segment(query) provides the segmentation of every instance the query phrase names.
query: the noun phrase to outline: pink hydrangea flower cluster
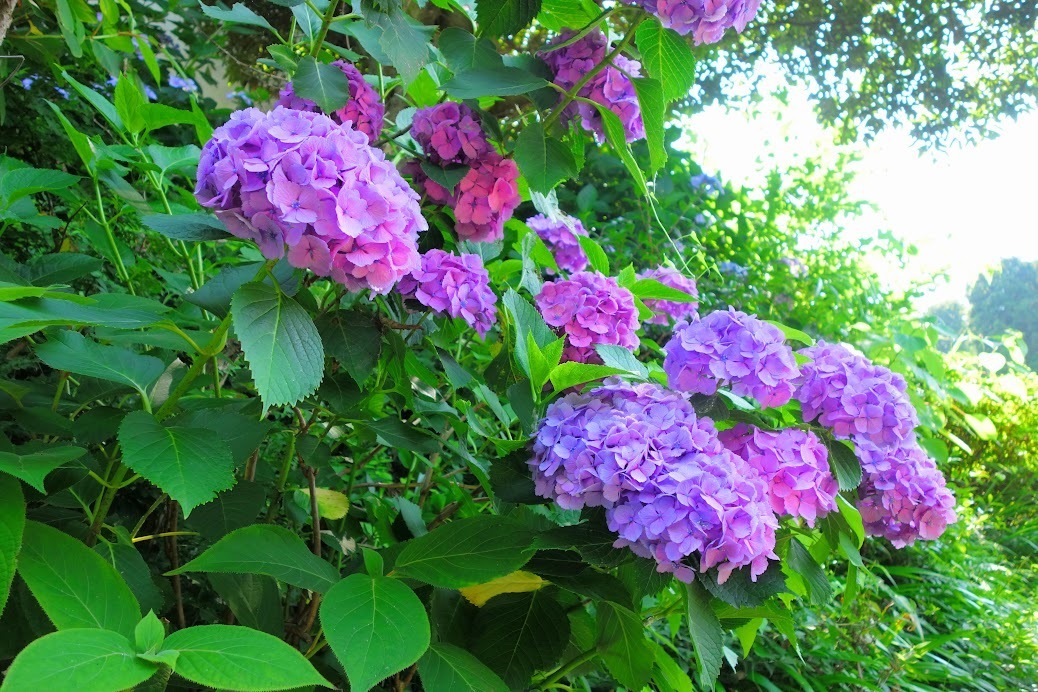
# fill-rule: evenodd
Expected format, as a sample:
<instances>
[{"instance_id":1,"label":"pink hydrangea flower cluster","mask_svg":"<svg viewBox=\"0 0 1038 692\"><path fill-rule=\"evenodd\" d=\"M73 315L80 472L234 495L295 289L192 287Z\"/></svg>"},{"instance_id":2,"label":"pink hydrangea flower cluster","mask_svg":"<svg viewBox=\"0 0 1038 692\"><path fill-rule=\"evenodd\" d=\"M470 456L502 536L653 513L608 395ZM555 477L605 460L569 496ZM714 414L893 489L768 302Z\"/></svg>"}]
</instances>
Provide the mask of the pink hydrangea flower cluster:
<instances>
[{"instance_id":1,"label":"pink hydrangea flower cluster","mask_svg":"<svg viewBox=\"0 0 1038 692\"><path fill-rule=\"evenodd\" d=\"M325 115L279 107L268 114L252 108L233 113L226 124L216 129L201 153L195 195L201 205L214 210L234 236L255 241L266 258L280 258L287 252L290 264L333 279L355 291L368 289L380 293L388 292L396 282L419 266L418 233L427 229L416 195L380 151L369 146L367 136L347 125L339 125Z\"/></svg>"},{"instance_id":2,"label":"pink hydrangea flower cluster","mask_svg":"<svg viewBox=\"0 0 1038 692\"><path fill-rule=\"evenodd\" d=\"M945 479L933 460L913 441L891 446L878 446L862 438L856 442L857 454L862 463L864 479L859 491L859 507L867 534L886 538L898 549L914 543L916 539L933 540L939 538L949 524L957 520L954 495L947 489Z\"/></svg>"},{"instance_id":3,"label":"pink hydrangea flower cluster","mask_svg":"<svg viewBox=\"0 0 1038 692\"><path fill-rule=\"evenodd\" d=\"M627 142L644 138L645 132L635 89L629 77L641 77L641 63L621 55L616 55L611 65L600 71L581 88L577 95L606 107L618 116L623 125ZM569 45L554 50L542 51L541 56L553 71L555 83L568 91L606 57L608 45L605 33L595 30ZM563 121L568 122L578 116L584 129L593 133L599 142L606 141L601 115L596 107L586 103L576 102L569 105L563 113ZM566 30L560 37L560 43L569 40L576 32Z\"/></svg>"},{"instance_id":4,"label":"pink hydrangea flower cluster","mask_svg":"<svg viewBox=\"0 0 1038 692\"><path fill-rule=\"evenodd\" d=\"M483 337L495 323L497 315L497 297L490 286L489 276L480 257L474 254L455 255L439 249L433 249L422 255L420 267L399 282L397 288L402 294L415 298L422 304L437 312L462 318Z\"/></svg>"},{"instance_id":5,"label":"pink hydrangea flower cluster","mask_svg":"<svg viewBox=\"0 0 1038 692\"><path fill-rule=\"evenodd\" d=\"M844 344L833 344L819 341L813 346L803 349L799 352L812 360L801 367L801 376L797 383L797 398L801 402L804 421L814 421L831 429L838 438L862 437L880 445L895 445L910 438L918 422L915 410L908 398L904 378L884 367L875 365L852 347Z\"/></svg>"},{"instance_id":6,"label":"pink hydrangea flower cluster","mask_svg":"<svg viewBox=\"0 0 1038 692\"><path fill-rule=\"evenodd\" d=\"M727 29L734 27L736 31L741 33L756 14L760 5L760 0L626 0L631 4L640 6L658 17L663 26L673 29L682 35L692 34L695 44L714 43L720 41Z\"/></svg>"},{"instance_id":7,"label":"pink hydrangea flower cluster","mask_svg":"<svg viewBox=\"0 0 1038 692\"><path fill-rule=\"evenodd\" d=\"M594 347L598 344L618 345L630 349L636 349L640 342L637 331L640 326L632 292L618 285L615 279L592 272L581 271L573 274L570 279L545 282L541 291L535 298L536 306L548 325L557 329L567 338L562 360L589 363L602 363Z\"/></svg>"},{"instance_id":8,"label":"pink hydrangea flower cluster","mask_svg":"<svg viewBox=\"0 0 1038 692\"><path fill-rule=\"evenodd\" d=\"M665 354L664 368L671 386L682 391L713 395L721 383L727 383L736 395L754 397L764 407L781 406L790 400L794 391L793 382L800 374L791 349L785 342L783 332L776 327L740 311L731 310L711 312L699 321L679 326L664 348Z\"/></svg>"},{"instance_id":9,"label":"pink hydrangea flower cluster","mask_svg":"<svg viewBox=\"0 0 1038 692\"><path fill-rule=\"evenodd\" d=\"M544 242L553 255L560 270L571 273L584 270L588 264L588 258L578 240L578 236L587 236L588 233L579 219L563 214L559 220L554 221L541 213L528 219L526 223ZM554 273L549 268L548 273Z\"/></svg>"},{"instance_id":10,"label":"pink hydrangea flower cluster","mask_svg":"<svg viewBox=\"0 0 1038 692\"><path fill-rule=\"evenodd\" d=\"M345 74L349 82L349 90L350 98L342 108L328 115L338 123L350 123L354 129L366 135L371 143L377 140L381 134L385 109L375 89L366 82L362 73L349 62L340 60L332 63ZM276 105L295 110L311 112L322 112L315 102L299 97L295 92L290 81L281 91Z\"/></svg>"},{"instance_id":11,"label":"pink hydrangea flower cluster","mask_svg":"<svg viewBox=\"0 0 1038 692\"><path fill-rule=\"evenodd\" d=\"M803 518L809 526L813 527L817 519L837 509L836 497L839 491L838 484L829 467L827 448L813 433L795 428L789 428L778 431L765 431L743 423L719 433L719 438L723 444L761 474L768 484L771 507L778 514Z\"/></svg>"},{"instance_id":12,"label":"pink hydrangea flower cluster","mask_svg":"<svg viewBox=\"0 0 1038 692\"><path fill-rule=\"evenodd\" d=\"M727 580L733 570L748 565L754 581L777 556L774 552L777 521L769 503L766 482L752 467L721 445L711 419L698 417L685 398L654 383L632 384L613 378L587 393L571 393L550 404L536 434L530 466L538 493L569 509L604 506L609 528L620 536L614 544L656 561L660 572L673 572L681 581L692 582L695 570L704 571L717 566L719 584ZM699 553L698 567L691 567L688 558Z\"/></svg>"},{"instance_id":13,"label":"pink hydrangea flower cluster","mask_svg":"<svg viewBox=\"0 0 1038 692\"><path fill-rule=\"evenodd\" d=\"M419 142L430 161L438 165L452 163L471 167L454 190L448 190L428 177L417 161L408 162L403 169L434 203L451 206L455 214L455 230L462 239L479 242L492 242L502 238L504 225L521 201L518 189L519 170L514 161L498 154L486 139L473 112L465 106L453 103L444 103L415 112L412 136Z\"/></svg>"},{"instance_id":14,"label":"pink hydrangea flower cluster","mask_svg":"<svg viewBox=\"0 0 1038 692\"><path fill-rule=\"evenodd\" d=\"M698 317L698 302L680 302L657 299L646 299L644 304L656 314L646 322L652 324L667 325L671 319L678 322L685 320L694 322ZM642 272L638 275L638 279L653 279L667 286L688 294L694 297L698 297L698 289L695 281L672 267L660 266L654 270Z\"/></svg>"}]
</instances>

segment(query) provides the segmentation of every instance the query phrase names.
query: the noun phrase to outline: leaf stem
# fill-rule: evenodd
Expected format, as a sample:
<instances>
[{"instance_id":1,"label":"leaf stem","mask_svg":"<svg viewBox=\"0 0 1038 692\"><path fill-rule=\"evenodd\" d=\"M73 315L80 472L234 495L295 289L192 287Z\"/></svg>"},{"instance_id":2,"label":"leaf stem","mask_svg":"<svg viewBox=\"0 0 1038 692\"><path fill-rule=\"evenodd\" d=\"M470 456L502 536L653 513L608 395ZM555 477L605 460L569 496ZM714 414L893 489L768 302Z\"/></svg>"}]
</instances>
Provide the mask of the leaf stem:
<instances>
[{"instance_id":1,"label":"leaf stem","mask_svg":"<svg viewBox=\"0 0 1038 692\"><path fill-rule=\"evenodd\" d=\"M558 682L574 670L589 661L597 655L597 650L593 648L579 654L569 661L564 664L552 674L540 681L534 683L539 689L546 689Z\"/></svg>"},{"instance_id":2,"label":"leaf stem","mask_svg":"<svg viewBox=\"0 0 1038 692\"><path fill-rule=\"evenodd\" d=\"M322 24L316 37L310 52L310 56L315 56L319 53L324 42L339 5L339 0L331 0L322 20Z\"/></svg>"},{"instance_id":3,"label":"leaf stem","mask_svg":"<svg viewBox=\"0 0 1038 692\"><path fill-rule=\"evenodd\" d=\"M115 462L114 472L109 478L108 485L103 492L102 498L94 516L86 542L88 546L93 546L96 542L99 533L114 501L115 496L119 489L129 470L119 462Z\"/></svg>"},{"instance_id":4,"label":"leaf stem","mask_svg":"<svg viewBox=\"0 0 1038 692\"><path fill-rule=\"evenodd\" d=\"M98 180L95 176L92 180L99 214L98 219L100 224L104 229L109 246L119 277L126 285L131 295L136 295L136 294L115 239L114 233L108 221L104 208Z\"/></svg>"},{"instance_id":5,"label":"leaf stem","mask_svg":"<svg viewBox=\"0 0 1038 692\"><path fill-rule=\"evenodd\" d=\"M159 538L179 536L192 536L199 535L198 532L188 531L169 531L165 532L132 538L132 543L136 543Z\"/></svg>"}]
</instances>

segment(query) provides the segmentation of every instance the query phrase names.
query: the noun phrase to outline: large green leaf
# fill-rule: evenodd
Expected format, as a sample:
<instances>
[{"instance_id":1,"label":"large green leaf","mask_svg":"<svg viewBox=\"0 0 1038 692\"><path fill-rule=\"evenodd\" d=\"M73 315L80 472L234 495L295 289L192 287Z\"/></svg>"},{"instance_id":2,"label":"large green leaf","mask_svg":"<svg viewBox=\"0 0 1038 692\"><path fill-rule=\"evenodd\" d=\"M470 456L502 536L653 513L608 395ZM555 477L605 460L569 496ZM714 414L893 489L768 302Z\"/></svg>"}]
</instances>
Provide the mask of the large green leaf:
<instances>
[{"instance_id":1,"label":"large green leaf","mask_svg":"<svg viewBox=\"0 0 1038 692\"><path fill-rule=\"evenodd\" d=\"M359 385L363 385L377 365L382 346L382 330L377 320L369 314L354 310L341 310L327 314L317 321L317 327L327 354L339 362Z\"/></svg>"},{"instance_id":2,"label":"large green leaf","mask_svg":"<svg viewBox=\"0 0 1038 692\"><path fill-rule=\"evenodd\" d=\"M591 106L597 109L601 118L604 132L609 143L624 164L630 174L639 193L643 195L648 195L648 188L644 173L640 168L627 141L623 123L615 113L603 104L581 97L576 100Z\"/></svg>"},{"instance_id":3,"label":"large green leaf","mask_svg":"<svg viewBox=\"0 0 1038 692\"><path fill-rule=\"evenodd\" d=\"M472 627L469 640L469 650L502 678L511 689L525 689L534 671L547 669L558 663L569 639L570 624L563 607L553 596L549 588L529 593L503 594L491 599L479 612Z\"/></svg>"},{"instance_id":4,"label":"large green leaf","mask_svg":"<svg viewBox=\"0 0 1038 692\"><path fill-rule=\"evenodd\" d=\"M113 566L128 586L144 612L152 611L161 612L163 601L163 595L153 579L149 566L130 539L128 531L119 527L119 541L110 541L102 537L92 549Z\"/></svg>"},{"instance_id":5,"label":"large green leaf","mask_svg":"<svg viewBox=\"0 0 1038 692\"><path fill-rule=\"evenodd\" d=\"M297 96L314 102L326 113L333 113L342 108L350 98L349 81L347 77L339 67L329 64L316 61L314 57L306 56L300 60L292 81L293 90Z\"/></svg>"},{"instance_id":6,"label":"large green leaf","mask_svg":"<svg viewBox=\"0 0 1038 692\"><path fill-rule=\"evenodd\" d=\"M111 564L77 540L55 529L30 520L25 527L23 544L18 563L18 572L50 619L59 630L81 628L106 628L130 638L141 616L139 605L128 587Z\"/></svg>"},{"instance_id":7,"label":"large green leaf","mask_svg":"<svg viewBox=\"0 0 1038 692\"><path fill-rule=\"evenodd\" d=\"M862 468L860 462L852 448L851 443L837 440L833 440L827 444L830 467L841 491L853 490L860 485L862 478Z\"/></svg>"},{"instance_id":8,"label":"large green leaf","mask_svg":"<svg viewBox=\"0 0 1038 692\"><path fill-rule=\"evenodd\" d=\"M123 449L123 464L153 483L180 503L186 516L197 506L210 501L221 491L234 485L233 462L229 446L210 430L177 426L165 427L149 413L138 410L126 416L120 426L118 438Z\"/></svg>"},{"instance_id":9,"label":"large green leaf","mask_svg":"<svg viewBox=\"0 0 1038 692\"><path fill-rule=\"evenodd\" d=\"M7 473L20 479L42 493L46 493L44 482L45 478L51 471L83 456L87 452L83 448L70 446L54 446L52 447L21 453L17 447L10 451L0 452L0 471Z\"/></svg>"},{"instance_id":10,"label":"large green leaf","mask_svg":"<svg viewBox=\"0 0 1038 692\"><path fill-rule=\"evenodd\" d=\"M664 139L664 125L667 115L665 102L660 82L656 79L648 78L634 78L632 82L639 102L650 158L650 173L657 171L666 163L668 156Z\"/></svg>"},{"instance_id":11,"label":"large green leaf","mask_svg":"<svg viewBox=\"0 0 1038 692\"><path fill-rule=\"evenodd\" d=\"M0 181L0 202L5 202L8 206L18 199L31 194L47 191L57 191L67 189L80 180L79 176L52 169L40 169L28 167L6 171Z\"/></svg>"},{"instance_id":12,"label":"large green leaf","mask_svg":"<svg viewBox=\"0 0 1038 692\"><path fill-rule=\"evenodd\" d=\"M315 685L333 687L321 676L298 650L272 635L245 627L222 625L201 625L180 630L169 635L162 644L163 649L178 652L175 667L176 674L206 687L257 692Z\"/></svg>"},{"instance_id":13,"label":"large green leaf","mask_svg":"<svg viewBox=\"0 0 1038 692\"><path fill-rule=\"evenodd\" d=\"M322 593L328 591L339 579L339 573L333 566L315 556L301 539L294 533L282 527L266 524L257 524L233 531L199 556L170 574L180 574L194 571L205 572L263 574L298 587Z\"/></svg>"},{"instance_id":14,"label":"large green leaf","mask_svg":"<svg viewBox=\"0 0 1038 692\"><path fill-rule=\"evenodd\" d=\"M541 0L478 0L476 4L477 8L477 20L480 34L494 37L511 36L527 26L539 12L541 7Z\"/></svg>"},{"instance_id":15,"label":"large green leaf","mask_svg":"<svg viewBox=\"0 0 1038 692\"><path fill-rule=\"evenodd\" d=\"M172 215L164 214L155 214L144 216L141 220L148 228L174 240L193 241L208 241L224 239L231 236L222 222L212 214L204 212L195 212Z\"/></svg>"},{"instance_id":16,"label":"large green leaf","mask_svg":"<svg viewBox=\"0 0 1038 692\"><path fill-rule=\"evenodd\" d=\"M439 441L425 433L421 429L394 416L390 416L374 421L368 421L364 425L374 431L380 443L392 447L415 452L433 453L441 448Z\"/></svg>"},{"instance_id":17,"label":"large green leaf","mask_svg":"<svg viewBox=\"0 0 1038 692\"><path fill-rule=\"evenodd\" d=\"M269 422L235 412L226 408L217 409L206 408L177 415L170 424L192 428L204 428L219 434L231 450L235 465L244 465L247 460L256 450L272 426Z\"/></svg>"},{"instance_id":18,"label":"large green leaf","mask_svg":"<svg viewBox=\"0 0 1038 692\"><path fill-rule=\"evenodd\" d=\"M485 96L496 96L525 94L545 87L549 84L545 79L518 67L497 65L486 67L475 67L456 75L442 85L442 89L455 98L464 99L473 99Z\"/></svg>"},{"instance_id":19,"label":"large green leaf","mask_svg":"<svg viewBox=\"0 0 1038 692\"><path fill-rule=\"evenodd\" d=\"M212 278L195 291L186 295L184 299L188 302L202 307L220 317L225 316L230 308L232 296L242 286L255 278L263 263L247 263L223 268ZM264 277L263 282L270 285L275 279L282 291L288 295L295 295L300 284L298 271L285 260L281 260L273 267L268 276Z\"/></svg>"},{"instance_id":20,"label":"large green leaf","mask_svg":"<svg viewBox=\"0 0 1038 692\"><path fill-rule=\"evenodd\" d=\"M577 167L571 151L560 141L547 135L541 123L531 123L522 130L517 140L514 156L516 162L532 190L545 194L549 192L560 182L576 175Z\"/></svg>"},{"instance_id":21,"label":"large green leaf","mask_svg":"<svg viewBox=\"0 0 1038 692\"><path fill-rule=\"evenodd\" d=\"M29 644L15 659L8 670L2 687L4 691L17 692L28 690L74 690L78 692L107 692L130 689L151 677L159 666L138 658L130 638L119 633L97 628L85 628L53 632Z\"/></svg>"},{"instance_id":22,"label":"large green leaf","mask_svg":"<svg viewBox=\"0 0 1038 692\"><path fill-rule=\"evenodd\" d=\"M613 602L603 601L596 605L597 614L598 636L596 647L607 668L616 680L629 689L638 690L648 684L653 664L653 656L645 637L645 627L639 617L633 612Z\"/></svg>"},{"instance_id":23,"label":"large green leaf","mask_svg":"<svg viewBox=\"0 0 1038 692\"><path fill-rule=\"evenodd\" d=\"M25 524L26 506L19 482L11 477L0 474L0 614L4 611L15 572L17 558L20 552Z\"/></svg>"},{"instance_id":24,"label":"large green leaf","mask_svg":"<svg viewBox=\"0 0 1038 692\"><path fill-rule=\"evenodd\" d=\"M451 522L409 542L396 559L394 572L438 587L453 588L485 583L515 571L528 561L532 553L532 534L520 523L506 517L481 515Z\"/></svg>"},{"instance_id":25,"label":"large green leaf","mask_svg":"<svg viewBox=\"0 0 1038 692\"><path fill-rule=\"evenodd\" d=\"M229 490L221 493L212 501L196 509L188 521L190 526L211 541L217 541L233 531L249 525L255 520L266 504L266 489L263 484L255 481L239 481Z\"/></svg>"},{"instance_id":26,"label":"large green leaf","mask_svg":"<svg viewBox=\"0 0 1038 692\"><path fill-rule=\"evenodd\" d=\"M723 632L719 621L710 604L710 595L698 581L693 581L687 588L689 628L691 639L698 659L700 682L705 689L713 689L723 661Z\"/></svg>"},{"instance_id":27,"label":"large green leaf","mask_svg":"<svg viewBox=\"0 0 1038 692\"><path fill-rule=\"evenodd\" d=\"M67 283L98 270L103 266L102 260L88 255L70 252L50 253L36 256L27 261L25 266L28 270L28 278L35 286L46 286Z\"/></svg>"},{"instance_id":28,"label":"large green leaf","mask_svg":"<svg viewBox=\"0 0 1038 692\"><path fill-rule=\"evenodd\" d=\"M574 361L558 364L550 373L550 379L556 391L563 391L571 387L607 377L611 375L624 374L628 371L624 368L620 368L590 363L582 363Z\"/></svg>"},{"instance_id":29,"label":"large green leaf","mask_svg":"<svg viewBox=\"0 0 1038 692\"><path fill-rule=\"evenodd\" d=\"M673 30L663 27L657 19L650 19L639 25L636 34L636 42L641 55L642 65L649 77L659 80L662 90L662 97L668 102L683 99L687 96L695 81L695 58L687 41Z\"/></svg>"},{"instance_id":30,"label":"large green leaf","mask_svg":"<svg viewBox=\"0 0 1038 692\"><path fill-rule=\"evenodd\" d=\"M15 326L23 326L39 328L51 325L70 325L103 326L113 328L131 329L149 326L163 320L163 314L170 310L167 306L152 300L123 294L103 293L84 299L78 297L73 300L50 297L29 298L15 302L0 303L0 329Z\"/></svg>"},{"instance_id":31,"label":"large green leaf","mask_svg":"<svg viewBox=\"0 0 1038 692\"><path fill-rule=\"evenodd\" d=\"M52 335L47 341L36 347L37 356L51 368L128 385L145 395L166 368L163 362L156 357L138 354L128 349L99 344L74 331L63 331Z\"/></svg>"},{"instance_id":32,"label":"large green leaf","mask_svg":"<svg viewBox=\"0 0 1038 692\"><path fill-rule=\"evenodd\" d=\"M493 44L486 39L477 37L465 30L455 27L448 27L441 32L438 38L438 46L452 72L456 74L470 69L475 66L483 66L501 64L500 56Z\"/></svg>"},{"instance_id":33,"label":"large green leaf","mask_svg":"<svg viewBox=\"0 0 1038 692\"><path fill-rule=\"evenodd\" d=\"M432 645L422 658L418 661L418 672L424 689L430 692L507 692L508 688L501 678L466 650L446 643L437 643Z\"/></svg>"},{"instance_id":34,"label":"large green leaf","mask_svg":"<svg viewBox=\"0 0 1038 692\"><path fill-rule=\"evenodd\" d=\"M320 619L328 643L345 670L352 690L367 690L385 678L413 664L425 653L430 643L430 627L424 606L415 594L400 581L387 577L374 577L357 573L343 579L327 593L320 607Z\"/></svg>"},{"instance_id":35,"label":"large green leaf","mask_svg":"<svg viewBox=\"0 0 1038 692\"><path fill-rule=\"evenodd\" d=\"M324 371L324 350L320 336L309 314L295 301L273 286L260 283L249 283L240 287L235 293L230 304L234 329L240 340L257 388L265 406L295 403L314 392L320 384Z\"/></svg>"},{"instance_id":36,"label":"large green leaf","mask_svg":"<svg viewBox=\"0 0 1038 692\"><path fill-rule=\"evenodd\" d=\"M817 563L808 550L797 538L791 537L789 543L789 550L787 556L788 567L801 576L807 588L810 602L814 604L824 604L832 597L832 590L828 578L821 566Z\"/></svg>"},{"instance_id":37,"label":"large green leaf","mask_svg":"<svg viewBox=\"0 0 1038 692\"><path fill-rule=\"evenodd\" d=\"M366 4L361 7L366 21L364 31L356 24L350 28L366 50L380 62L393 66L401 76L405 86L410 85L429 61L429 45L435 28L423 25L411 17L397 5L387 3L382 6L387 11L379 11Z\"/></svg>"},{"instance_id":38,"label":"large green leaf","mask_svg":"<svg viewBox=\"0 0 1038 692\"><path fill-rule=\"evenodd\" d=\"M245 24L265 28L273 32L274 30L270 23L263 17L252 10L242 3L238 2L233 4L229 10L213 5L207 5L203 3L199 3L204 14L218 21L234 24Z\"/></svg>"},{"instance_id":39,"label":"large green leaf","mask_svg":"<svg viewBox=\"0 0 1038 692\"><path fill-rule=\"evenodd\" d=\"M267 575L247 574L210 573L208 578L217 594L224 600L241 625L277 636L284 633L284 616L281 603L281 597L276 581Z\"/></svg>"}]
</instances>

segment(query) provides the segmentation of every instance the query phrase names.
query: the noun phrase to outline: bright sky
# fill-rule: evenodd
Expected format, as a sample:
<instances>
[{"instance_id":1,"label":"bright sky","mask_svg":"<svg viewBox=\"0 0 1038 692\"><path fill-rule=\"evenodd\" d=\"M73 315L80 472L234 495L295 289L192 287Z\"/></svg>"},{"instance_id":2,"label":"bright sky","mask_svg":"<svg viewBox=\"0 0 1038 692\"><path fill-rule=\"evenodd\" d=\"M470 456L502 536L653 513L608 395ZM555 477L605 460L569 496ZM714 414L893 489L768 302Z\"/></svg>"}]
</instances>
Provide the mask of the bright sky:
<instances>
[{"instance_id":1,"label":"bright sky","mask_svg":"<svg viewBox=\"0 0 1038 692\"><path fill-rule=\"evenodd\" d=\"M920 153L906 130L888 130L869 145L859 147L862 156L851 196L873 203L877 207L847 232L857 235L872 235L885 228L919 247L919 254L910 261L910 273L927 280L946 270L950 280L934 282L934 292L920 306L962 298L979 273L1006 256L1038 261L1038 113L1031 113L1014 122L1007 122L996 139L933 153ZM707 172L720 171L728 181L738 184L758 184L764 171L776 164L782 167L805 156L832 149L831 137L818 126L806 97L790 98L790 105L768 104L756 118L715 108L689 119L686 128L691 137L690 147ZM907 277L890 275L883 277L897 286ZM758 162L763 155L771 161Z\"/></svg>"}]
</instances>

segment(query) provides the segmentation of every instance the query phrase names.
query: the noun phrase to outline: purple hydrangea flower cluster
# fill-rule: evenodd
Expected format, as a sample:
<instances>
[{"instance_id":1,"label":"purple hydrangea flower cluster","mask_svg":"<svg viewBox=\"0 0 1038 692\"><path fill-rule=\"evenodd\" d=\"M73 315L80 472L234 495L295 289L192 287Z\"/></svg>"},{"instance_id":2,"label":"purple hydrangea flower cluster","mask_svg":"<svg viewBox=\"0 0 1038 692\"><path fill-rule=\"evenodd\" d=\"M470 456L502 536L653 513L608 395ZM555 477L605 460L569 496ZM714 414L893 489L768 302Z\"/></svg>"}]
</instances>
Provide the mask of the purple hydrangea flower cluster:
<instances>
[{"instance_id":1,"label":"purple hydrangea flower cluster","mask_svg":"<svg viewBox=\"0 0 1038 692\"><path fill-rule=\"evenodd\" d=\"M671 319L678 321L686 320L693 321L698 318L698 302L679 302L660 299L646 299L644 304L656 314L646 322L652 324L668 324ZM679 271L670 267L660 266L653 270L640 273L637 278L644 279L653 279L669 287L683 292L695 297L699 296L696 282L692 279L687 277Z\"/></svg>"},{"instance_id":2,"label":"purple hydrangea flower cluster","mask_svg":"<svg viewBox=\"0 0 1038 692\"><path fill-rule=\"evenodd\" d=\"M567 338L562 361L602 363L594 347L598 344L612 344L635 350L640 342L637 333L639 322L633 294L627 289L619 286L615 279L592 272L581 271L573 274L570 279L545 282L534 302L548 325L557 329Z\"/></svg>"},{"instance_id":3,"label":"purple hydrangea flower cluster","mask_svg":"<svg viewBox=\"0 0 1038 692\"><path fill-rule=\"evenodd\" d=\"M588 259L577 237L589 235L579 219L563 214L559 220L554 221L541 213L528 219L526 223L541 238L552 253L560 270L572 273L584 270L588 264ZM548 273L554 273L549 268Z\"/></svg>"},{"instance_id":4,"label":"purple hydrangea flower cluster","mask_svg":"<svg viewBox=\"0 0 1038 692\"><path fill-rule=\"evenodd\" d=\"M916 539L935 540L943 533L947 526L957 520L954 495L946 488L946 481L933 460L913 441L893 446L878 446L866 440L857 440L856 449L865 474L859 493L859 507L867 534L887 538L895 547L901 548L914 543Z\"/></svg>"},{"instance_id":5,"label":"purple hydrangea flower cluster","mask_svg":"<svg viewBox=\"0 0 1038 692\"><path fill-rule=\"evenodd\" d=\"M396 282L420 266L416 236L427 228L416 195L380 151L369 146L367 136L346 125L341 126L325 115L278 107L268 114L251 108L233 113L227 123L215 130L200 156L195 196L202 205L215 211L235 236L255 241L266 258L284 257L286 245L290 264L336 280L351 289L387 293Z\"/></svg>"},{"instance_id":6,"label":"purple hydrangea flower cluster","mask_svg":"<svg viewBox=\"0 0 1038 692\"><path fill-rule=\"evenodd\" d=\"M671 386L682 391L713 395L721 383L727 383L736 395L754 397L764 407L781 406L790 400L794 391L793 382L800 374L791 349L785 342L783 332L776 327L740 311L731 310L711 312L699 321L679 326L664 348L666 354L664 368Z\"/></svg>"},{"instance_id":7,"label":"purple hydrangea flower cluster","mask_svg":"<svg viewBox=\"0 0 1038 692\"><path fill-rule=\"evenodd\" d=\"M627 0L631 4L638 5L659 18L662 25L673 29L682 35L692 34L695 44L714 43L720 41L727 28L734 27L736 31L741 33L756 14L760 5L760 0Z\"/></svg>"},{"instance_id":8,"label":"purple hydrangea flower cluster","mask_svg":"<svg viewBox=\"0 0 1038 692\"><path fill-rule=\"evenodd\" d=\"M682 581L691 582L695 570L718 568L718 583L724 583L734 569L749 565L753 580L765 571L769 559L774 561L776 518L770 507L765 481L754 469L721 445L711 419L698 417L685 398L654 383L630 384L614 378L587 393L571 393L549 405L535 438L530 465L537 493L569 509L605 506L608 526L619 535L615 547L628 547L636 554L657 560L660 572L673 572ZM701 556L694 569L687 561L695 552Z\"/></svg>"},{"instance_id":9,"label":"purple hydrangea flower cluster","mask_svg":"<svg viewBox=\"0 0 1038 692\"><path fill-rule=\"evenodd\" d=\"M801 376L798 381L797 398L801 402L804 421L816 421L829 428L840 438L862 437L880 445L894 445L909 439L918 422L915 411L907 396L904 378L884 367L875 365L850 346L819 341L815 345L801 350L801 354L812 360L801 367Z\"/></svg>"},{"instance_id":10,"label":"purple hydrangea flower cluster","mask_svg":"<svg viewBox=\"0 0 1038 692\"><path fill-rule=\"evenodd\" d=\"M762 475L769 485L769 495L772 509L779 514L803 518L809 526L813 527L817 519L837 509L836 497L840 489L828 465L828 452L824 445L812 432L791 428L775 431L765 431L743 423L719 434L720 441L731 451L742 458Z\"/></svg>"},{"instance_id":11,"label":"purple hydrangea flower cluster","mask_svg":"<svg viewBox=\"0 0 1038 692\"><path fill-rule=\"evenodd\" d=\"M609 109L617 115L623 124L627 142L644 138L645 132L637 97L630 77L641 77L641 63L618 54L612 64L599 72L580 89L578 96L591 100ZM607 53L607 39L603 32L596 30L569 45L542 53L541 56L552 70L554 75L554 82L567 91L571 89L598 64L603 61ZM563 121L567 122L579 116L584 129L593 133L599 142L606 141L601 115L595 106L585 103L571 103L563 113ZM560 42L568 41L576 32L566 30L560 37Z\"/></svg>"},{"instance_id":12,"label":"purple hydrangea flower cluster","mask_svg":"<svg viewBox=\"0 0 1038 692\"><path fill-rule=\"evenodd\" d=\"M331 63L342 71L348 80L350 97L342 108L327 115L340 124L349 122L354 129L366 135L369 141L373 142L379 138L383 127L384 107L376 90L366 82L362 73L349 62L340 60ZM290 81L282 90L276 105L307 112L322 112L316 103L297 95Z\"/></svg>"},{"instance_id":13,"label":"purple hydrangea flower cluster","mask_svg":"<svg viewBox=\"0 0 1038 692\"><path fill-rule=\"evenodd\" d=\"M439 249L433 249L422 255L420 267L401 280L397 287L398 291L417 300L434 311L462 318L483 337L496 322L497 310L496 303L497 297L490 286L489 276L480 257L474 254L455 255Z\"/></svg>"},{"instance_id":14,"label":"purple hydrangea flower cluster","mask_svg":"<svg viewBox=\"0 0 1038 692\"><path fill-rule=\"evenodd\" d=\"M414 113L410 135L422 147L430 161L438 165L451 164L470 164L494 152L493 148L488 141L482 128L478 116L467 105L451 102L445 102L432 107L420 109Z\"/></svg>"}]
</instances>

